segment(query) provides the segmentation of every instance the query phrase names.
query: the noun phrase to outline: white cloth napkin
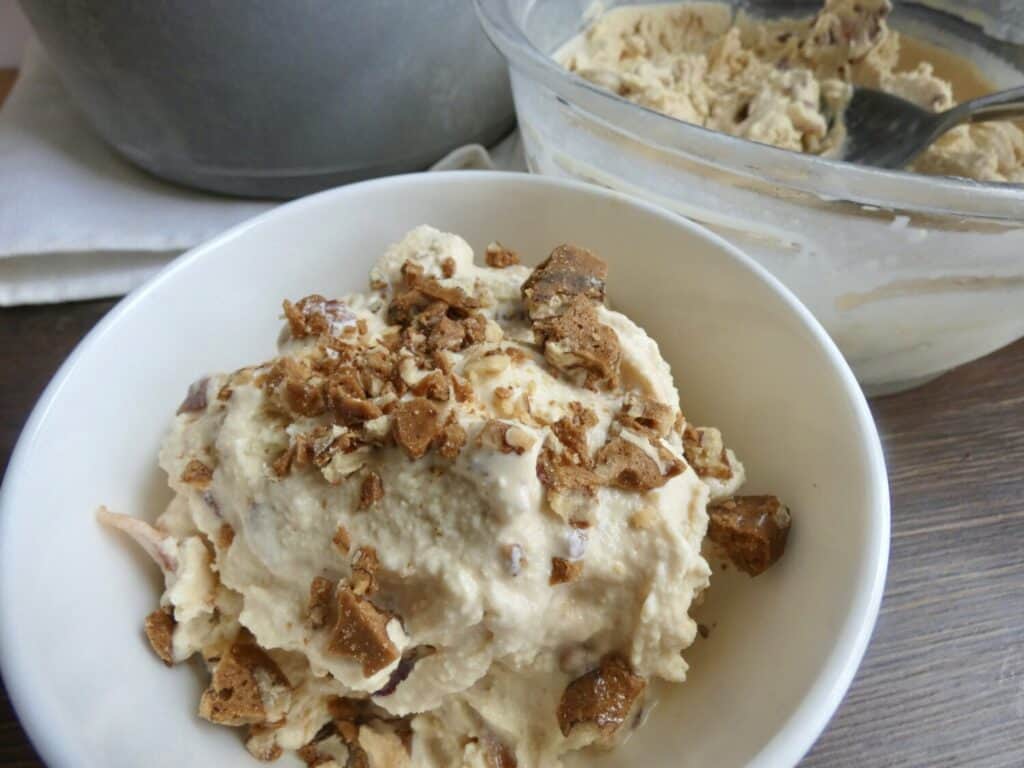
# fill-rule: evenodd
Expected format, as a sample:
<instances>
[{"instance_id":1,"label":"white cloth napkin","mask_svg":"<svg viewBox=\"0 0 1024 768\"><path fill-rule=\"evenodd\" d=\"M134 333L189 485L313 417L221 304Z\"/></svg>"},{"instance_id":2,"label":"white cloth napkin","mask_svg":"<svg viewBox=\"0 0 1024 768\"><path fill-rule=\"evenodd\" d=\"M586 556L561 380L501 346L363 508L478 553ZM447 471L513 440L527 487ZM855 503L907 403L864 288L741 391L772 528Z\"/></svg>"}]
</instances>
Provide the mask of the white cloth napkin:
<instances>
[{"instance_id":1,"label":"white cloth napkin","mask_svg":"<svg viewBox=\"0 0 1024 768\"><path fill-rule=\"evenodd\" d=\"M233 225L273 207L274 203L225 198L192 191L159 181L121 159L98 138L72 104L40 46L34 40L29 44L17 83L0 112L0 306L67 301L122 295L140 284L179 253L206 240ZM490 151L479 145L460 147L438 162L433 169L472 168L526 170L517 135L513 134Z\"/></svg>"}]
</instances>

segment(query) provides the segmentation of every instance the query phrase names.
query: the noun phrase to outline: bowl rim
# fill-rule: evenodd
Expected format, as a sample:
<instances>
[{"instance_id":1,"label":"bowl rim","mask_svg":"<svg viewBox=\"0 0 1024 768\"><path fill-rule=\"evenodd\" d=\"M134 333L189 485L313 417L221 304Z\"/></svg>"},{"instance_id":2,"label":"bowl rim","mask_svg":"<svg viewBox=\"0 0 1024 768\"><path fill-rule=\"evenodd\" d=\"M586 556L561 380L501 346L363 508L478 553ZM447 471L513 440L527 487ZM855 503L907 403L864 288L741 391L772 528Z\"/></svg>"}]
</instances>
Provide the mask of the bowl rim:
<instances>
[{"instance_id":1,"label":"bowl rim","mask_svg":"<svg viewBox=\"0 0 1024 768\"><path fill-rule=\"evenodd\" d=\"M836 201L906 211L1018 222L1023 220L1024 184L976 181L969 179L874 168L772 146L689 123L628 100L565 70L530 41L512 10L517 0L473 0L486 34L507 59L509 67L548 88L571 109L615 133L744 178L798 190L826 201Z\"/></svg>"},{"instance_id":2,"label":"bowl rim","mask_svg":"<svg viewBox=\"0 0 1024 768\"><path fill-rule=\"evenodd\" d=\"M817 739L840 704L863 658L877 619L886 578L890 538L890 504L888 479L880 439L864 394L838 348L812 314L780 281L730 243L699 225L658 206L614 191L577 181L498 171L449 171L392 176L331 189L284 204L242 222L206 242L183 253L123 299L80 341L43 391L17 441L0 489L0 671L22 726L47 766L76 766L76 755L52 728L44 706L34 695L30 676L24 674L18 660L31 655L32 649L19 641L9 607L17 575L9 572L11 559L4 554L15 545L9 529L19 501L19 485L36 443L45 427L46 418L79 363L136 305L148 301L167 281L250 230L306 209L315 209L331 200L357 196L376 188L454 184L470 187L478 183L550 188L564 194L590 196L641 209L707 241L761 279L806 327L838 375L855 413L870 479L866 541L869 551L861 582L836 642L802 702L748 765L752 768L772 768L796 764Z\"/></svg>"}]
</instances>

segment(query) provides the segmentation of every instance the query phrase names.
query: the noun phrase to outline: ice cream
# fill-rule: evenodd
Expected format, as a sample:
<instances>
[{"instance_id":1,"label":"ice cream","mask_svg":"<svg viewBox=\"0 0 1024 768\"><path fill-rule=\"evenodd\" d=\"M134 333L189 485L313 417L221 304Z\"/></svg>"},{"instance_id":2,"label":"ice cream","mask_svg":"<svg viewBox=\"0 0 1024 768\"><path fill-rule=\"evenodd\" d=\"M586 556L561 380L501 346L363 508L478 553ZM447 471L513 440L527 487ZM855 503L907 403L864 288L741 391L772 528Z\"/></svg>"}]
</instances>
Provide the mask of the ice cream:
<instances>
[{"instance_id":1,"label":"ice cream","mask_svg":"<svg viewBox=\"0 0 1024 768\"><path fill-rule=\"evenodd\" d=\"M278 357L259 365L201 379L189 389L159 456L176 497L155 524L101 510L100 519L136 537L163 570L167 589L145 627L152 647L168 665L200 653L212 675L198 712L215 723L248 727L247 748L263 760L295 749L312 766L556 766L568 750L617 744L639 721L651 680L684 681L688 667L682 655L698 631L688 609L709 582L709 566L699 552L708 527L707 504L734 495L745 470L715 430L686 423L669 367L645 331L604 304L606 265L587 249L561 245L534 271L520 265L514 252L494 243L478 267L468 244L457 236L420 226L387 251L371 274L370 291L336 300L315 296L286 304Z\"/></svg>"},{"instance_id":2,"label":"ice cream","mask_svg":"<svg viewBox=\"0 0 1024 768\"><path fill-rule=\"evenodd\" d=\"M820 12L806 19L759 20L719 3L698 3L622 6L607 12L556 54L560 62L579 75L634 102L685 121L755 141L808 153L832 155L839 153L845 136L842 114L851 94L851 85L865 86L896 94L932 111L942 111L956 105L950 81L936 75L931 61L920 61L911 69L899 69L900 35L886 23L891 7L889 0L826 0ZM958 127L945 135L913 163L910 170L1001 182L1024 182L1024 132L1010 122L996 122Z\"/></svg>"}]
</instances>

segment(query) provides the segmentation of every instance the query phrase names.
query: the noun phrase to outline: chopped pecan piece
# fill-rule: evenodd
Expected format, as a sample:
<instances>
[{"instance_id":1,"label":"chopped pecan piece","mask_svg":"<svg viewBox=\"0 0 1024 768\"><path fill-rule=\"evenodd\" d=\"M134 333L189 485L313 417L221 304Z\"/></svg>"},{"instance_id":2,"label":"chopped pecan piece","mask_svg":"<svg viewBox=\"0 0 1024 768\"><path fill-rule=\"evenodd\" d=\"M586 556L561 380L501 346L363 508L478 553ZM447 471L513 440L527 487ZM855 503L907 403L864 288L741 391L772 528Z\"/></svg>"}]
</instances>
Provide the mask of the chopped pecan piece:
<instances>
[{"instance_id":1,"label":"chopped pecan piece","mask_svg":"<svg viewBox=\"0 0 1024 768\"><path fill-rule=\"evenodd\" d=\"M332 542L339 551L346 553L349 551L351 543L350 534L344 526L339 525L335 533L332 538Z\"/></svg>"},{"instance_id":2,"label":"chopped pecan piece","mask_svg":"<svg viewBox=\"0 0 1024 768\"><path fill-rule=\"evenodd\" d=\"M296 452L294 444L280 453L274 460L271 465L272 471L278 478L282 478L286 476L290 473Z\"/></svg>"},{"instance_id":3,"label":"chopped pecan piece","mask_svg":"<svg viewBox=\"0 0 1024 768\"><path fill-rule=\"evenodd\" d=\"M520 455L533 446L535 438L522 428L517 425L511 424L490 418L484 425L477 437L477 443L481 446L497 450L503 453L515 453Z\"/></svg>"},{"instance_id":4,"label":"chopped pecan piece","mask_svg":"<svg viewBox=\"0 0 1024 768\"><path fill-rule=\"evenodd\" d=\"M446 459L455 460L468 439L465 429L456 422L454 411L449 414L447 422L435 438L434 444L439 454Z\"/></svg>"},{"instance_id":5,"label":"chopped pecan piece","mask_svg":"<svg viewBox=\"0 0 1024 768\"><path fill-rule=\"evenodd\" d=\"M382 415L381 409L370 400L355 398L337 392L332 392L332 401L334 413L339 422L347 426L355 426L377 418Z\"/></svg>"},{"instance_id":6,"label":"chopped pecan piece","mask_svg":"<svg viewBox=\"0 0 1024 768\"><path fill-rule=\"evenodd\" d=\"M379 568L379 559L375 548L370 546L359 547L353 558L351 582L353 592L360 596L373 594L377 589L376 574Z\"/></svg>"},{"instance_id":7,"label":"chopped pecan piece","mask_svg":"<svg viewBox=\"0 0 1024 768\"><path fill-rule=\"evenodd\" d=\"M619 422L635 431L643 433L649 433L657 437L666 437L671 431L676 419L676 411L672 407L637 393L631 393L626 396L617 418Z\"/></svg>"},{"instance_id":8,"label":"chopped pecan piece","mask_svg":"<svg viewBox=\"0 0 1024 768\"><path fill-rule=\"evenodd\" d=\"M474 397L474 390L472 384L464 378L458 375L452 375L452 385L456 401L461 403L471 401Z\"/></svg>"},{"instance_id":9,"label":"chopped pecan piece","mask_svg":"<svg viewBox=\"0 0 1024 768\"><path fill-rule=\"evenodd\" d=\"M544 355L550 364L564 373L582 371L585 375L584 383L588 386L603 385L614 388L618 384L621 353L618 337L612 328L600 322L594 304L582 296L578 296L561 315L534 323L534 332L544 344Z\"/></svg>"},{"instance_id":10,"label":"chopped pecan piece","mask_svg":"<svg viewBox=\"0 0 1024 768\"><path fill-rule=\"evenodd\" d=\"M360 490L360 496L358 507L361 510L368 509L383 498L384 490L381 478L377 472L371 471L364 478Z\"/></svg>"},{"instance_id":11,"label":"chopped pecan piece","mask_svg":"<svg viewBox=\"0 0 1024 768\"><path fill-rule=\"evenodd\" d=\"M453 277L456 271L456 264L453 258L447 256L441 263L441 269L443 277L448 278Z\"/></svg>"},{"instance_id":12,"label":"chopped pecan piece","mask_svg":"<svg viewBox=\"0 0 1024 768\"><path fill-rule=\"evenodd\" d=\"M506 267L519 264L520 260L518 254L497 242L492 242L487 247L485 253L485 261L488 266L494 268L506 268Z\"/></svg>"},{"instance_id":13,"label":"chopped pecan piece","mask_svg":"<svg viewBox=\"0 0 1024 768\"><path fill-rule=\"evenodd\" d=\"M590 301L603 302L605 295L605 282L608 272L606 263L588 250L565 243L555 248L546 260L536 268L522 285L522 295L531 319L535 320L560 314L577 296Z\"/></svg>"},{"instance_id":14,"label":"chopped pecan piece","mask_svg":"<svg viewBox=\"0 0 1024 768\"><path fill-rule=\"evenodd\" d=\"M461 349L466 335L465 326L460 322L443 315L428 333L428 347L432 350L449 350L456 351Z\"/></svg>"},{"instance_id":15,"label":"chopped pecan piece","mask_svg":"<svg viewBox=\"0 0 1024 768\"><path fill-rule=\"evenodd\" d=\"M673 473L663 475L659 463L637 445L621 437L614 437L596 453L596 473L608 484L625 490L640 491L647 491L664 485Z\"/></svg>"},{"instance_id":16,"label":"chopped pecan piece","mask_svg":"<svg viewBox=\"0 0 1024 768\"><path fill-rule=\"evenodd\" d=\"M303 380L289 377L284 383L284 401L293 413L309 417L318 416L325 411L325 400L321 387L313 383L309 379Z\"/></svg>"},{"instance_id":17,"label":"chopped pecan piece","mask_svg":"<svg viewBox=\"0 0 1024 768\"><path fill-rule=\"evenodd\" d=\"M775 496L762 495L758 496L739 496L711 504L707 508L709 517L708 538L721 548L736 567L752 576L757 576L777 561L784 553L791 524L791 512Z\"/></svg>"},{"instance_id":18,"label":"chopped pecan piece","mask_svg":"<svg viewBox=\"0 0 1024 768\"><path fill-rule=\"evenodd\" d=\"M646 688L646 681L632 672L627 662L618 655L607 655L601 661L599 667L575 679L565 689L558 707L557 716L561 732L566 737L578 725L589 724L597 728L602 738L607 739L624 723Z\"/></svg>"},{"instance_id":19,"label":"chopped pecan piece","mask_svg":"<svg viewBox=\"0 0 1024 768\"><path fill-rule=\"evenodd\" d=\"M570 407L571 413L561 418L552 425L552 430L563 446L583 464L589 466L590 462L589 449L587 438L587 431L597 424L597 418L595 413L578 402L571 402Z\"/></svg>"},{"instance_id":20,"label":"chopped pecan piece","mask_svg":"<svg viewBox=\"0 0 1024 768\"><path fill-rule=\"evenodd\" d=\"M227 549L233 542L235 535L234 527L227 523L223 523L220 527L217 534L217 545L222 549Z\"/></svg>"},{"instance_id":21,"label":"chopped pecan piece","mask_svg":"<svg viewBox=\"0 0 1024 768\"><path fill-rule=\"evenodd\" d=\"M449 400L450 393L447 379L440 370L434 370L427 374L411 387L411 392L417 396L423 396L435 401L444 402Z\"/></svg>"},{"instance_id":22,"label":"chopped pecan piece","mask_svg":"<svg viewBox=\"0 0 1024 768\"><path fill-rule=\"evenodd\" d=\"M329 624L335 589L335 584L324 577L315 577L311 582L307 610L308 624L313 629L319 629Z\"/></svg>"},{"instance_id":23,"label":"chopped pecan piece","mask_svg":"<svg viewBox=\"0 0 1024 768\"><path fill-rule=\"evenodd\" d=\"M199 711L200 716L215 723L234 726L264 722L268 718L263 697L271 698L276 690L291 688L289 682L272 658L259 646L248 632L243 630L217 664L210 685L202 695Z\"/></svg>"},{"instance_id":24,"label":"chopped pecan piece","mask_svg":"<svg viewBox=\"0 0 1024 768\"><path fill-rule=\"evenodd\" d=\"M204 489L210 485L213 475L213 470L208 466L199 460L193 459L188 462L181 475L181 481L197 487L197 488Z\"/></svg>"},{"instance_id":25,"label":"chopped pecan piece","mask_svg":"<svg viewBox=\"0 0 1024 768\"><path fill-rule=\"evenodd\" d=\"M354 324L357 319L344 302L337 300L329 300L319 295L314 294L305 297L295 304L285 300L282 305L291 335L294 339L301 339L311 335L324 335L331 336L340 334L346 328Z\"/></svg>"},{"instance_id":26,"label":"chopped pecan piece","mask_svg":"<svg viewBox=\"0 0 1024 768\"><path fill-rule=\"evenodd\" d=\"M396 442L403 448L411 459L418 459L425 455L435 437L441 429L438 408L426 398L419 397L400 402L395 409L392 432Z\"/></svg>"},{"instance_id":27,"label":"chopped pecan piece","mask_svg":"<svg viewBox=\"0 0 1024 768\"><path fill-rule=\"evenodd\" d=\"M184 399L177 410L177 414L203 412L207 407L207 389L209 378L204 377L190 384Z\"/></svg>"},{"instance_id":28,"label":"chopped pecan piece","mask_svg":"<svg viewBox=\"0 0 1024 768\"><path fill-rule=\"evenodd\" d=\"M684 457L702 479L708 477L724 480L732 478L733 472L719 429L707 427L694 428L688 424L684 429L683 438Z\"/></svg>"},{"instance_id":29,"label":"chopped pecan piece","mask_svg":"<svg viewBox=\"0 0 1024 768\"><path fill-rule=\"evenodd\" d=\"M579 578L583 570L583 560L570 560L558 557L553 557L550 577L548 583L552 586L573 581Z\"/></svg>"},{"instance_id":30,"label":"chopped pecan piece","mask_svg":"<svg viewBox=\"0 0 1024 768\"><path fill-rule=\"evenodd\" d=\"M379 610L368 600L359 596L350 588L340 588L337 594L338 616L328 646L329 653L352 658L361 663L364 677L370 677L396 661L400 655L388 635L386 627L390 619L389 615Z\"/></svg>"},{"instance_id":31,"label":"chopped pecan piece","mask_svg":"<svg viewBox=\"0 0 1024 768\"><path fill-rule=\"evenodd\" d=\"M570 456L556 453L546 446L538 456L536 471L539 479L544 486L550 490L557 491L571 491L576 490L590 492L602 484L602 480L591 468L572 462Z\"/></svg>"},{"instance_id":32,"label":"chopped pecan piece","mask_svg":"<svg viewBox=\"0 0 1024 768\"><path fill-rule=\"evenodd\" d=\"M167 606L154 611L145 618L145 634L154 652L168 667L174 663L173 656L173 634L175 623L172 610Z\"/></svg>"}]
</instances>

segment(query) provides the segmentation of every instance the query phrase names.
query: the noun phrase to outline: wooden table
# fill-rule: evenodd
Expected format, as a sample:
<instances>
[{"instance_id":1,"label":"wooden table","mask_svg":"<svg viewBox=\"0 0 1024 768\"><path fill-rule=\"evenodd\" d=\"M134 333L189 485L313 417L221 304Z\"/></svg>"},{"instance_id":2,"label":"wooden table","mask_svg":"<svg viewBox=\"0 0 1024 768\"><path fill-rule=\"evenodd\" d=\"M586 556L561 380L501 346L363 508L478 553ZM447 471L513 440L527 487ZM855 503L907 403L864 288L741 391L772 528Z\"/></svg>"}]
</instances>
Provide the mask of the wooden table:
<instances>
[{"instance_id":1,"label":"wooden table","mask_svg":"<svg viewBox=\"0 0 1024 768\"><path fill-rule=\"evenodd\" d=\"M885 446L893 493L892 549L887 587L876 632L856 680L834 720L802 765L808 768L844 768L967 766L1020 768L1024 763L1024 340L914 391L872 402ZM0 310L0 471L5 470L14 442L40 391L80 338L114 305L110 300ZM4 696L0 700L0 766L41 766Z\"/></svg>"}]
</instances>

